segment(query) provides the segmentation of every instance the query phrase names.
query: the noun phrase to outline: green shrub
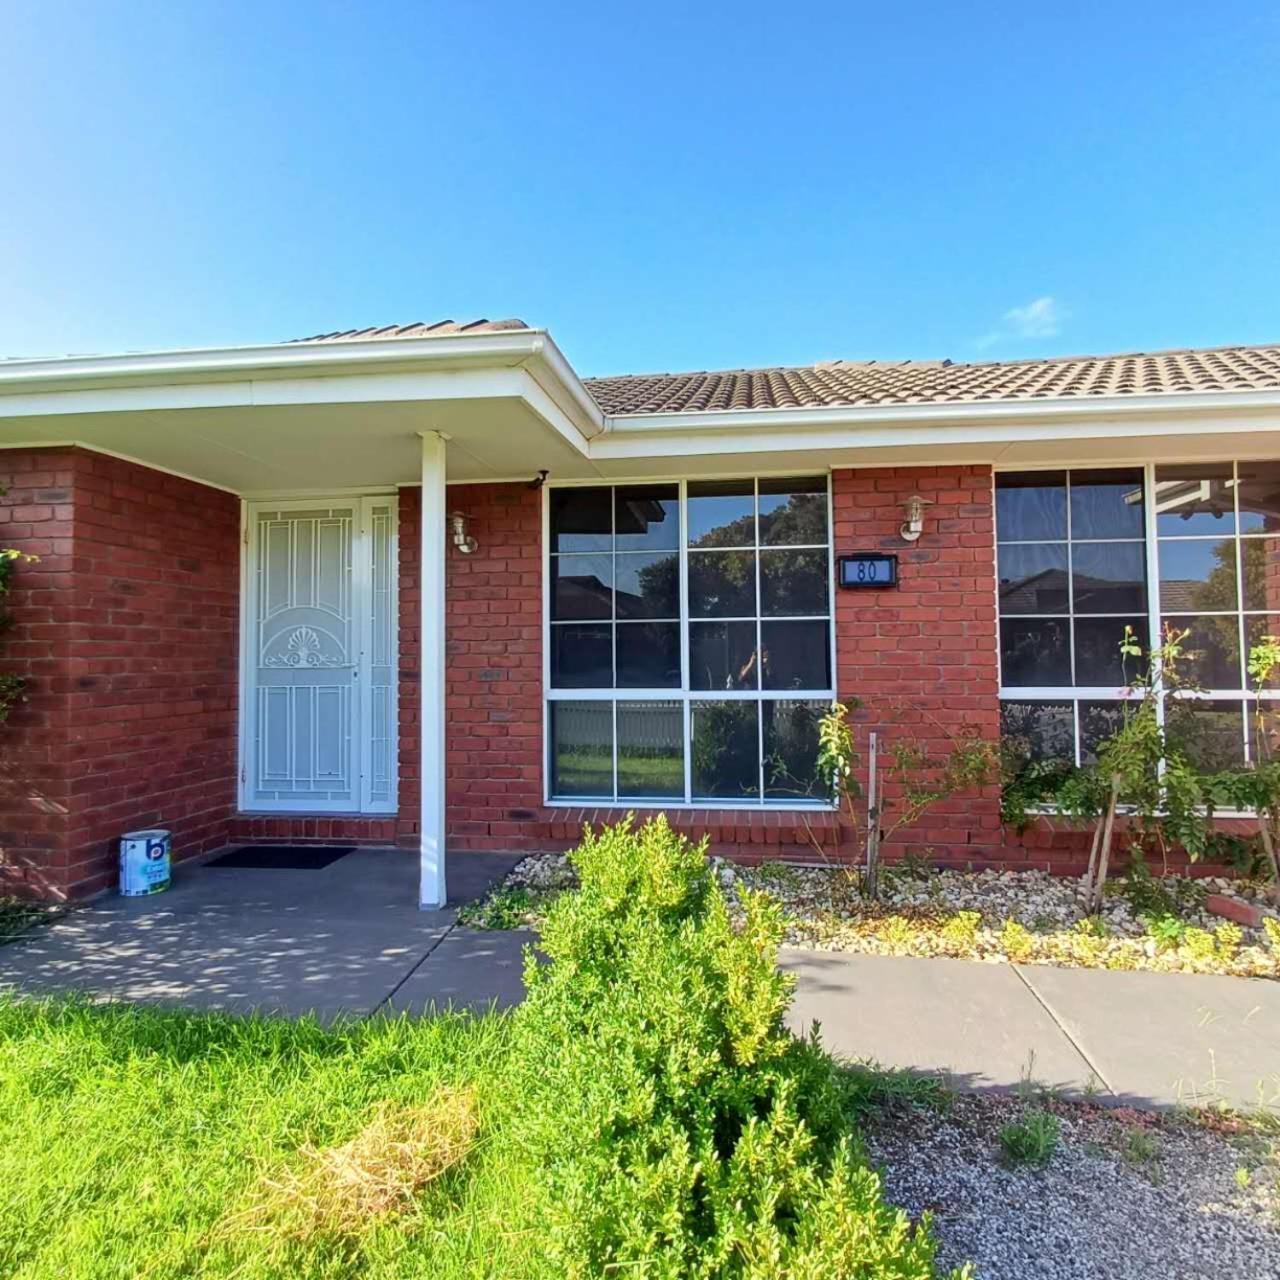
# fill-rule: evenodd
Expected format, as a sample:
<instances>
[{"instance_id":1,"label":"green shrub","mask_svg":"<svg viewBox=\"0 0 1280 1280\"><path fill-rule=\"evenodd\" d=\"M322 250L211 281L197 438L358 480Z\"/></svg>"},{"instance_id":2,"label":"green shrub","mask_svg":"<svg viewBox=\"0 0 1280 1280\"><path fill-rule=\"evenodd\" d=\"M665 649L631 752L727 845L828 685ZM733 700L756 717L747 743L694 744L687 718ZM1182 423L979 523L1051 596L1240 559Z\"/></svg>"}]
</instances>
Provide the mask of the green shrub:
<instances>
[{"instance_id":1,"label":"green shrub","mask_svg":"<svg viewBox=\"0 0 1280 1280\"><path fill-rule=\"evenodd\" d=\"M1054 1115L1040 1108L1032 1108L1027 1111L1021 1121L1008 1123L1000 1130L999 1140L1006 1163L1013 1165L1026 1165L1041 1167L1048 1163L1056 1149L1059 1131L1059 1121Z\"/></svg>"},{"instance_id":2,"label":"green shrub","mask_svg":"<svg viewBox=\"0 0 1280 1280\"><path fill-rule=\"evenodd\" d=\"M526 959L527 1000L515 1014L515 1062L524 1064L513 1136L540 1172L532 1226L547 1243L551 1271L571 1278L613 1274L652 1277L929 1277L935 1248L927 1224L918 1230L881 1199L880 1183L852 1137L846 1091L835 1065L814 1040L798 1041L782 1025L793 984L775 965L782 928L778 907L764 894L743 891L744 922L735 927L701 847L676 836L661 816L635 832L630 821L586 838L572 857L582 888L559 899L548 912L539 946L550 960Z\"/></svg>"}]
</instances>

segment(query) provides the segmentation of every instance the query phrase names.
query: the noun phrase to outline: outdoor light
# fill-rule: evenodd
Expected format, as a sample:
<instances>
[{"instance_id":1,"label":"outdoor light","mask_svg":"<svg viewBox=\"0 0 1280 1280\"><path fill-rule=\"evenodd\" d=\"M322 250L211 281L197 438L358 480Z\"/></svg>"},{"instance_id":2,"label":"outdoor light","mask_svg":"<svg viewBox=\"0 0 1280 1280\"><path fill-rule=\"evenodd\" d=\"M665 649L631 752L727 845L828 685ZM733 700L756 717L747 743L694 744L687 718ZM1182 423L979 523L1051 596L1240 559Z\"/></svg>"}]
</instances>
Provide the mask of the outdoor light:
<instances>
[{"instance_id":1,"label":"outdoor light","mask_svg":"<svg viewBox=\"0 0 1280 1280\"><path fill-rule=\"evenodd\" d=\"M478 544L476 538L467 532L467 516L463 513L455 511L448 516L453 544L462 554L472 554L477 548Z\"/></svg>"},{"instance_id":2,"label":"outdoor light","mask_svg":"<svg viewBox=\"0 0 1280 1280\"><path fill-rule=\"evenodd\" d=\"M900 529L900 534L904 541L913 542L919 540L923 531L924 508L933 504L932 500L927 499L918 494L912 494L902 504L905 520Z\"/></svg>"}]
</instances>

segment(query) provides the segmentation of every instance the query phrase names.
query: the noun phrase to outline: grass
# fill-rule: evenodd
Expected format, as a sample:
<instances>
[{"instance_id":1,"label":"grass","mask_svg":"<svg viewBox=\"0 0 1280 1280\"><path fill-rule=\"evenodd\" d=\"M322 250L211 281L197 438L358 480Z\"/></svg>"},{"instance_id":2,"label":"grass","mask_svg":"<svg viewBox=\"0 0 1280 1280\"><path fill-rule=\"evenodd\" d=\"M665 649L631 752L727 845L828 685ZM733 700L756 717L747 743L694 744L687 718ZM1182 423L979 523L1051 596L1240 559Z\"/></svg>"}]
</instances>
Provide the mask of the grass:
<instances>
[{"instance_id":1,"label":"grass","mask_svg":"<svg viewBox=\"0 0 1280 1280\"><path fill-rule=\"evenodd\" d=\"M496 1114L503 1089L509 1028L503 1016L447 1015L429 1020L374 1020L326 1029L315 1023L86 1005L78 1002L0 1003L0 1275L26 1280L190 1276L410 1276L542 1275L520 1235L509 1228L530 1175L517 1149L504 1144ZM370 1213L356 1231L324 1173L345 1168L387 1212ZM468 1119L441 1120L441 1099L465 1097ZM395 1141L416 1132L412 1168L396 1162ZM423 1125L437 1134L423 1156Z\"/></svg>"}]
</instances>

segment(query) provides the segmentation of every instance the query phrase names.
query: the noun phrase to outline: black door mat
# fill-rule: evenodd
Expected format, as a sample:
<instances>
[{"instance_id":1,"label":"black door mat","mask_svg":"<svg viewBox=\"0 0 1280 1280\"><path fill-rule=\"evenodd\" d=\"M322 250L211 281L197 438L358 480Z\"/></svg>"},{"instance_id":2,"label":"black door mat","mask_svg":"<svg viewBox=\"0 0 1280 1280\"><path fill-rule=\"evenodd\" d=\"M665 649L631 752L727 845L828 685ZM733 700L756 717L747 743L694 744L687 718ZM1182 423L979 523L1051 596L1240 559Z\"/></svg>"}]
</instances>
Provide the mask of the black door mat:
<instances>
[{"instance_id":1,"label":"black door mat","mask_svg":"<svg viewBox=\"0 0 1280 1280\"><path fill-rule=\"evenodd\" d=\"M354 850L355 846L263 845L251 845L238 848L209 861L206 866L242 869L269 869L316 870L326 867Z\"/></svg>"}]
</instances>

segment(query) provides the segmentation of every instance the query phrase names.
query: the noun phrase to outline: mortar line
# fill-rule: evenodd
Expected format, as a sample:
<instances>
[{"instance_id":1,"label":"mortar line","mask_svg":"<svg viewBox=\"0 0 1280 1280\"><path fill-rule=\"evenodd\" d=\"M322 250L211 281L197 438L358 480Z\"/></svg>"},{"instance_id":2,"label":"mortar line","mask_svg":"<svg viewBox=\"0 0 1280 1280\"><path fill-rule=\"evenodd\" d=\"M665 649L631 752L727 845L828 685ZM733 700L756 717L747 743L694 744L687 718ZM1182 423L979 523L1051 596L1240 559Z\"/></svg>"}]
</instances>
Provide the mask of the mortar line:
<instances>
[{"instance_id":1,"label":"mortar line","mask_svg":"<svg viewBox=\"0 0 1280 1280\"><path fill-rule=\"evenodd\" d=\"M1096 1078L1113 1097L1118 1096L1106 1076L1090 1055L1077 1040L1057 1013L1023 972L1021 966L1012 963L1010 966L1023 984Z\"/></svg>"}]
</instances>

